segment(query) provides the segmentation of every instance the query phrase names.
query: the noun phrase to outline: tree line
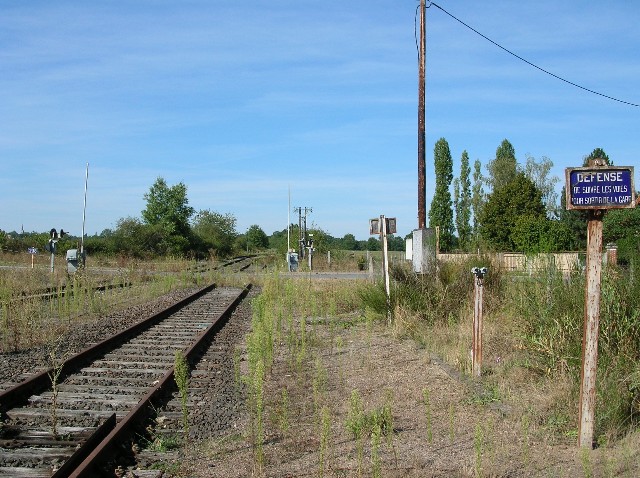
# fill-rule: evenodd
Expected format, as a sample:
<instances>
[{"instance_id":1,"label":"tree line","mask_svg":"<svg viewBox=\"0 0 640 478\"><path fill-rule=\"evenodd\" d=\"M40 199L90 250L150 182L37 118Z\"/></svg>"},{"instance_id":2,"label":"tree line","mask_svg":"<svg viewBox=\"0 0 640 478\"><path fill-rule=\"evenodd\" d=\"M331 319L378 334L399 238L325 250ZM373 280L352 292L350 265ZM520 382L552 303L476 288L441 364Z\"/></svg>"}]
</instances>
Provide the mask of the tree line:
<instances>
[{"instance_id":1,"label":"tree line","mask_svg":"<svg viewBox=\"0 0 640 478\"><path fill-rule=\"evenodd\" d=\"M523 163L518 162L513 145L506 139L497 147L495 157L488 162L485 175L480 160L475 160L472 166L466 149L461 155L459 175L454 178L452 157L446 138L440 138L434 146L435 191L428 214L429 226L439 229L439 243L441 252L474 252L479 251L537 253L584 250L586 246L586 212L565 209L564 187L560 195L555 191L559 179L550 173L554 163L545 156L539 160L528 155ZM206 210L197 211L189 205L186 185L182 182L170 186L159 176L143 197L147 204L140 217L127 217L117 220L116 227L85 238L85 250L90 254L120 255L143 258L171 255L196 258L223 257L270 248L284 254L288 245L286 228L268 236L258 224L252 225L243 233L237 232L237 220L233 214ZM617 242L619 259L624 262L640 255L640 208L608 211L603 220L604 242ZM331 250L381 250L381 244L376 236L364 241L349 233L338 239L318 227L312 227L308 232L313 235L314 248L321 253ZM30 247L44 248L50 233L4 233L0 230L0 249L25 252ZM603 158L607 164L614 165L604 150L597 148L583 158L583 166L587 165L590 159ZM79 246L79 237L68 236L60 239L59 252ZM405 238L389 236L389 250L401 251L405 250ZM300 235L298 225L292 224L290 230L290 244L296 247Z\"/></svg>"},{"instance_id":2,"label":"tree line","mask_svg":"<svg viewBox=\"0 0 640 478\"><path fill-rule=\"evenodd\" d=\"M472 171L466 149L461 155L459 176L454 179L452 158L446 138L440 138L434 146L435 192L428 215L430 227L439 228L440 248L442 252L473 252L480 250L501 252L542 253L584 250L586 246L586 212L566 209L564 186L559 197L555 187L561 180L550 173L554 162L544 156L540 160L528 155L524 163L518 163L513 145L506 139L497 147L495 157L487 163L485 176L479 159L474 162ZM640 208L606 211L603 222L604 243L615 242L618 247L618 256L624 263L640 254ZM597 148L583 158L583 166L587 166L591 159L602 158L609 166L614 164L603 149Z\"/></svg>"},{"instance_id":3,"label":"tree line","mask_svg":"<svg viewBox=\"0 0 640 478\"><path fill-rule=\"evenodd\" d=\"M106 229L100 233L85 238L84 247L88 254L121 255L138 258L150 258L162 256L191 257L201 259L211 257L226 257L241 253L254 252L270 248L284 254L287 249L287 230L276 231L269 237L259 225L252 225L243 233L237 232L237 220L233 214L206 210L197 211L189 205L186 185L181 182L171 186L160 176L144 195L146 206L139 217L126 217L118 220L115 229ZM320 228L312 227L308 232L313 235L315 250L321 253L332 249L359 250L381 250L380 242L376 237L365 241L359 241L350 233L341 238L334 238ZM42 251L50 238L49 232L5 233L0 229L0 249L15 252L26 252L29 247L36 247ZM80 237L71 235L58 239L58 253L65 253L67 249L79 248ZM389 250L404 250L405 242L403 238L389 236ZM297 245L299 237L298 225L291 225L291 244Z\"/></svg>"}]
</instances>

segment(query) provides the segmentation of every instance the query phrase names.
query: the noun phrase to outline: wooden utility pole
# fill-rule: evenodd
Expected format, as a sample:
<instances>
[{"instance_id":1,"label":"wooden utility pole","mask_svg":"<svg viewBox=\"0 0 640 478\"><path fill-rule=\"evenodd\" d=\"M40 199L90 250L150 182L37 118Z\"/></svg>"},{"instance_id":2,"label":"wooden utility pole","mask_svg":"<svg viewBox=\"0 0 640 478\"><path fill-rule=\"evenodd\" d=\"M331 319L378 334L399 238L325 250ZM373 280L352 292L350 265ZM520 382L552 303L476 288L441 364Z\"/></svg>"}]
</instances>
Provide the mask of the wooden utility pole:
<instances>
[{"instance_id":1,"label":"wooden utility pole","mask_svg":"<svg viewBox=\"0 0 640 478\"><path fill-rule=\"evenodd\" d=\"M420 32L419 55L418 114L418 229L426 229L426 168L425 137L426 133L425 120L425 99L426 31L425 0L420 0Z\"/></svg>"}]
</instances>

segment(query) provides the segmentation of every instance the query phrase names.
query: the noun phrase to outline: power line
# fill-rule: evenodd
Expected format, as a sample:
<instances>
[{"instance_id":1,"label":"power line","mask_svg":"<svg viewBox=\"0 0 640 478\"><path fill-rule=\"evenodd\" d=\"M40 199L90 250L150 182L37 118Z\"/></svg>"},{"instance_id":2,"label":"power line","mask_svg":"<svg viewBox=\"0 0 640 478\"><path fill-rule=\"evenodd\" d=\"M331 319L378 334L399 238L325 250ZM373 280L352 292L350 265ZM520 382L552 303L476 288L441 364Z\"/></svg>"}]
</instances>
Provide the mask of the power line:
<instances>
[{"instance_id":1,"label":"power line","mask_svg":"<svg viewBox=\"0 0 640 478\"><path fill-rule=\"evenodd\" d=\"M588 92L614 101L635 107L640 107L640 104L637 104L619 99L593 90L563 78L527 60L499 44L480 32L458 18L434 2L430 2L429 6L433 5L455 20L494 45L513 56L531 66L559 80Z\"/></svg>"}]
</instances>

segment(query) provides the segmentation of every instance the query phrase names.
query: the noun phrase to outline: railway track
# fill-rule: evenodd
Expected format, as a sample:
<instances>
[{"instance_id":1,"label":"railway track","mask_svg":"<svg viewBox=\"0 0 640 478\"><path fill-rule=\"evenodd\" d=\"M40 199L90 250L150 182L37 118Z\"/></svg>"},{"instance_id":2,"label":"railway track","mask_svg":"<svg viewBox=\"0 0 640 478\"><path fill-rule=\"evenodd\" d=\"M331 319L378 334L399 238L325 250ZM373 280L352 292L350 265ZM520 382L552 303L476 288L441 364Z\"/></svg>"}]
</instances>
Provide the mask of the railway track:
<instances>
[{"instance_id":1,"label":"railway track","mask_svg":"<svg viewBox=\"0 0 640 478\"><path fill-rule=\"evenodd\" d=\"M79 477L112 476L120 455L130 451L132 435L140 432L152 411L161 407L175 388L173 368L176 351L182 351L190 363L195 363L196 357L204 351L214 335L219 332L228 317L249 291L250 285L244 288L217 288L212 285L199 290L191 296L118 334L75 355L52 369L36 374L28 380L0 393L0 411L2 418L0 433L0 477ZM60 374L55 380L50 377Z\"/></svg>"},{"instance_id":2,"label":"railway track","mask_svg":"<svg viewBox=\"0 0 640 478\"><path fill-rule=\"evenodd\" d=\"M242 256L238 256L227 260L217 265L213 266L210 264L205 262L196 264L190 268L190 272L196 274L202 274L214 270L225 270L233 272L242 272L249 268L255 262L256 255L244 255Z\"/></svg>"},{"instance_id":3,"label":"railway track","mask_svg":"<svg viewBox=\"0 0 640 478\"><path fill-rule=\"evenodd\" d=\"M63 285L58 288L51 287L28 294L24 292L18 296L4 301L0 301L0 304L4 303L10 306L11 305L36 299L45 301L63 297L67 295L68 291L71 290L71 294L79 292L72 287L70 289L67 285ZM83 289L85 293L89 291L96 292L103 292L109 290L121 288L128 288L134 285L130 282L121 282L123 283L101 285L90 288L91 289L85 288Z\"/></svg>"}]
</instances>

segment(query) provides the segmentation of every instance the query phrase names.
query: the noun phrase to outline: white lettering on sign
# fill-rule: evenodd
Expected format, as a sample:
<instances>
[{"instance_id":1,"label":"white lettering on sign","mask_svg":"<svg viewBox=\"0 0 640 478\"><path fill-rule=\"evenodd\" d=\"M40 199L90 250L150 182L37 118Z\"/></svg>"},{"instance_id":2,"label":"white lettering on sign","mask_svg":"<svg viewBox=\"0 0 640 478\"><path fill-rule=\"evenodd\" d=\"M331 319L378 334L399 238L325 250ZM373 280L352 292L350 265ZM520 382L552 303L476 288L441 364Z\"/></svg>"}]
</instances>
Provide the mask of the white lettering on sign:
<instances>
[{"instance_id":1,"label":"white lettering on sign","mask_svg":"<svg viewBox=\"0 0 640 478\"><path fill-rule=\"evenodd\" d=\"M576 178L578 183L601 182L619 182L623 181L623 173L620 171L611 171L607 172L593 172L577 173Z\"/></svg>"},{"instance_id":2,"label":"white lettering on sign","mask_svg":"<svg viewBox=\"0 0 640 478\"><path fill-rule=\"evenodd\" d=\"M590 197L580 197L572 198L572 205L586 205L609 204L627 204L632 200L631 196L614 196L610 197L606 196L594 196Z\"/></svg>"}]
</instances>

